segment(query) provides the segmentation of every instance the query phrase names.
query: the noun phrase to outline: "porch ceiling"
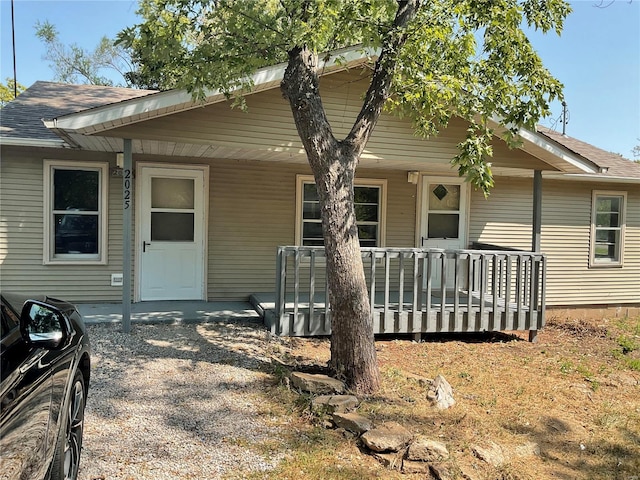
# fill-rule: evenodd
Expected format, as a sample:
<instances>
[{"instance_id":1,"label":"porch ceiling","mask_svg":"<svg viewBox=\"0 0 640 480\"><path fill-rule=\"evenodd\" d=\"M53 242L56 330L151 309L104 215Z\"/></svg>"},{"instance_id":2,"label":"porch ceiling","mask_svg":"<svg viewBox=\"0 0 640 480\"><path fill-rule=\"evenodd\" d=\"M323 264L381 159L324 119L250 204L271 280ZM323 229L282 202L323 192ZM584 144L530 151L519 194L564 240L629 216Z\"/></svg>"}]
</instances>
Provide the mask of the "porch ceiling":
<instances>
[{"instance_id":1,"label":"porch ceiling","mask_svg":"<svg viewBox=\"0 0 640 480\"><path fill-rule=\"evenodd\" d=\"M170 141L162 141L150 139L137 139L132 139L133 155L153 155L175 157L186 157L202 159L241 159L267 161L306 162L306 157L301 149L293 147L278 147L258 149L252 148L239 148L238 144L222 145L199 143L190 143ZM115 153L123 151L123 139L114 137L92 136L87 136L75 133L66 134L66 140L75 148L92 151L111 152Z\"/></svg>"}]
</instances>

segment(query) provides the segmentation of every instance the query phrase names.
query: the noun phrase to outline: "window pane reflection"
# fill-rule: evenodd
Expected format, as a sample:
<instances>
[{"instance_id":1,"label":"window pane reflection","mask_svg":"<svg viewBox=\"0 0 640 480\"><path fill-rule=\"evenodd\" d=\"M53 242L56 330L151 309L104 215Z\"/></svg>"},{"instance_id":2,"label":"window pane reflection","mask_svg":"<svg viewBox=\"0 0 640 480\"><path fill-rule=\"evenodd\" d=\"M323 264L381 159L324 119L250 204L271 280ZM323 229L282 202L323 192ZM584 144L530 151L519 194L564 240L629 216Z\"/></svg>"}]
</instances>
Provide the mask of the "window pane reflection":
<instances>
[{"instance_id":1,"label":"window pane reflection","mask_svg":"<svg viewBox=\"0 0 640 480\"><path fill-rule=\"evenodd\" d=\"M194 213L189 213L152 212L151 217L151 241L194 241Z\"/></svg>"},{"instance_id":2,"label":"window pane reflection","mask_svg":"<svg viewBox=\"0 0 640 480\"><path fill-rule=\"evenodd\" d=\"M54 204L53 210L67 210L98 211L99 175L99 171L56 169L53 172Z\"/></svg>"},{"instance_id":3,"label":"window pane reflection","mask_svg":"<svg viewBox=\"0 0 640 480\"><path fill-rule=\"evenodd\" d=\"M98 215L58 214L54 215L55 229L55 254L77 253L90 254L98 254Z\"/></svg>"},{"instance_id":4,"label":"window pane reflection","mask_svg":"<svg viewBox=\"0 0 640 480\"><path fill-rule=\"evenodd\" d=\"M428 238L439 238L456 239L459 235L459 214L438 214L430 213L428 219Z\"/></svg>"},{"instance_id":5,"label":"window pane reflection","mask_svg":"<svg viewBox=\"0 0 640 480\"><path fill-rule=\"evenodd\" d=\"M461 186L459 185L437 184L439 185L431 185L429 192L429 210L442 211L456 211L460 209L460 192Z\"/></svg>"},{"instance_id":6,"label":"window pane reflection","mask_svg":"<svg viewBox=\"0 0 640 480\"><path fill-rule=\"evenodd\" d=\"M152 184L152 208L194 209L194 179L182 179L153 177L151 180Z\"/></svg>"}]
</instances>

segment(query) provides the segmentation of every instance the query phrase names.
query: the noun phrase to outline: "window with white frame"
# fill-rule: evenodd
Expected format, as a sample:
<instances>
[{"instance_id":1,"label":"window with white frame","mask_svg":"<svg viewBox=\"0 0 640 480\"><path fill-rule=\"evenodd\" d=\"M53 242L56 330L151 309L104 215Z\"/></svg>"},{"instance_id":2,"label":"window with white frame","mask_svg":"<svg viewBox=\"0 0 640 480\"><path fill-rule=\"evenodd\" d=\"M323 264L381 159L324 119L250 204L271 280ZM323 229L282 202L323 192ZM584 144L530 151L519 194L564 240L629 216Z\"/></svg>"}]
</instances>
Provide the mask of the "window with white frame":
<instances>
[{"instance_id":1,"label":"window with white frame","mask_svg":"<svg viewBox=\"0 0 640 480\"><path fill-rule=\"evenodd\" d=\"M354 204L360 244L363 247L377 247L384 246L384 227L386 203L386 180L366 179L356 179L354 189ZM297 203L296 244L304 246L324 246L321 216L319 201L313 177L309 176L298 176L297 183Z\"/></svg>"},{"instance_id":2,"label":"window with white frame","mask_svg":"<svg viewBox=\"0 0 640 480\"><path fill-rule=\"evenodd\" d=\"M623 262L625 218L626 192L593 191L592 200L592 211L590 257L590 266L621 266Z\"/></svg>"},{"instance_id":3,"label":"window with white frame","mask_svg":"<svg viewBox=\"0 0 640 480\"><path fill-rule=\"evenodd\" d=\"M45 214L44 263L106 263L106 227L107 179L108 163L85 163L49 160L44 162L44 197Z\"/></svg>"}]
</instances>

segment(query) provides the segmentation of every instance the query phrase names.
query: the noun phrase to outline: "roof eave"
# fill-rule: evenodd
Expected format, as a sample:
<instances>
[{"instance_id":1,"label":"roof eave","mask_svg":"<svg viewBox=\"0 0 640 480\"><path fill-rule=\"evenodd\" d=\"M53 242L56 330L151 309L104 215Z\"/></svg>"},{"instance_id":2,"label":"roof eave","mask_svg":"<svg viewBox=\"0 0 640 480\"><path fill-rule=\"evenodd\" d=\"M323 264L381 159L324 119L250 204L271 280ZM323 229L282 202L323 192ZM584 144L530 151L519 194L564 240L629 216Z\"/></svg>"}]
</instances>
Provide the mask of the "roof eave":
<instances>
[{"instance_id":1,"label":"roof eave","mask_svg":"<svg viewBox=\"0 0 640 480\"><path fill-rule=\"evenodd\" d=\"M71 114L44 121L47 128L54 130L63 130L86 134L95 134L136 122L179 112L220 102L228 99L221 90L211 90L205 91L205 101L199 102L194 100L192 94L184 90L172 90L142 97L81 112ZM336 51L328 60L319 59L318 70L327 73L360 65L377 54L377 50L358 48L349 48ZM254 86L253 93L265 90L279 84L283 80L286 63L259 69L250 79Z\"/></svg>"},{"instance_id":2,"label":"roof eave","mask_svg":"<svg viewBox=\"0 0 640 480\"><path fill-rule=\"evenodd\" d=\"M540 148L556 157L561 159L580 171L589 174L601 173L599 166L593 162L559 147L554 143L550 141L545 137L535 132L522 128L517 132L521 138L526 142L528 142L538 148Z\"/></svg>"},{"instance_id":3,"label":"roof eave","mask_svg":"<svg viewBox=\"0 0 640 480\"><path fill-rule=\"evenodd\" d=\"M590 174L601 173L598 165L591 161L564 148L560 147L554 142L538 132L534 132L522 127L518 129L518 134L525 144L521 149L557 168L564 173L583 173ZM544 158L544 153L549 154L554 157L559 159L569 165L562 168L553 164ZM500 132L504 132L506 128L497 116L489 120ZM533 148L527 148L528 145Z\"/></svg>"},{"instance_id":4,"label":"roof eave","mask_svg":"<svg viewBox=\"0 0 640 480\"><path fill-rule=\"evenodd\" d=\"M640 184L640 178L636 177L628 177L607 175L589 174L571 174L567 173L563 174L551 173L544 176L546 178L557 180L577 180L590 182L613 183L625 183Z\"/></svg>"},{"instance_id":5,"label":"roof eave","mask_svg":"<svg viewBox=\"0 0 640 480\"><path fill-rule=\"evenodd\" d=\"M42 139L19 137L8 137L0 136L0 145L5 146L12 146L48 148L66 148L69 146L61 139Z\"/></svg>"}]
</instances>

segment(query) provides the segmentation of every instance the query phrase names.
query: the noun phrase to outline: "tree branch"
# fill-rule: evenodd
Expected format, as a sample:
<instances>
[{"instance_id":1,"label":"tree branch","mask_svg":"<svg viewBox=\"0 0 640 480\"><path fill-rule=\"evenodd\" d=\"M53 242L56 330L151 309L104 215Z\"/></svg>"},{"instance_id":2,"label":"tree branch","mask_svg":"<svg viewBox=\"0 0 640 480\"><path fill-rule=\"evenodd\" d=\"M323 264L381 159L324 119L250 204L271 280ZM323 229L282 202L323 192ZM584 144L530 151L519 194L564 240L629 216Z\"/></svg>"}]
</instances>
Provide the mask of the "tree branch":
<instances>
[{"instance_id":1,"label":"tree branch","mask_svg":"<svg viewBox=\"0 0 640 480\"><path fill-rule=\"evenodd\" d=\"M350 132L343 142L344 147L351 148L358 157L364 148L371 134L389 94L399 50L407 40L406 28L415 17L420 7L420 0L398 0L398 9L390 31L383 45L381 53L376 63L369 88L358 116Z\"/></svg>"}]
</instances>

